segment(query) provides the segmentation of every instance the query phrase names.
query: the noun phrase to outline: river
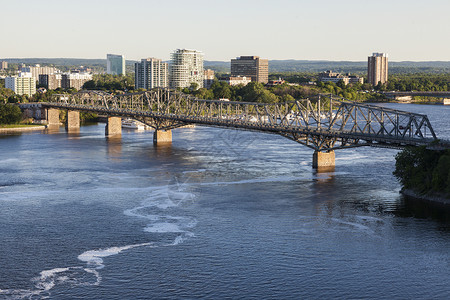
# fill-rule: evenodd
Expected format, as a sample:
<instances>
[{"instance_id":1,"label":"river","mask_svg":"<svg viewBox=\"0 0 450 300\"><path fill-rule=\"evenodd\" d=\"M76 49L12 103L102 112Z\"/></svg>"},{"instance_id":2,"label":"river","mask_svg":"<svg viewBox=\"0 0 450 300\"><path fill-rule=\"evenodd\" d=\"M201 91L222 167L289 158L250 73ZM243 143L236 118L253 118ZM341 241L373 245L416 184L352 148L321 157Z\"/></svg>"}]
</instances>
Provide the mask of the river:
<instances>
[{"instance_id":1,"label":"river","mask_svg":"<svg viewBox=\"0 0 450 300\"><path fill-rule=\"evenodd\" d=\"M393 176L396 150L365 147L336 151L336 172L316 173L311 167L313 150L279 136L252 132L200 127L173 130L172 146L153 146L151 132L124 131L121 139L105 139L103 123L81 127L79 134L67 134L63 129L50 133L39 132L0 136L0 299L190 299L194 298L301 299L448 299L450 292L450 214L443 210L431 208L404 199L399 193L400 185ZM428 114L438 137L450 139L450 107L435 105L383 104L387 107Z\"/></svg>"}]
</instances>

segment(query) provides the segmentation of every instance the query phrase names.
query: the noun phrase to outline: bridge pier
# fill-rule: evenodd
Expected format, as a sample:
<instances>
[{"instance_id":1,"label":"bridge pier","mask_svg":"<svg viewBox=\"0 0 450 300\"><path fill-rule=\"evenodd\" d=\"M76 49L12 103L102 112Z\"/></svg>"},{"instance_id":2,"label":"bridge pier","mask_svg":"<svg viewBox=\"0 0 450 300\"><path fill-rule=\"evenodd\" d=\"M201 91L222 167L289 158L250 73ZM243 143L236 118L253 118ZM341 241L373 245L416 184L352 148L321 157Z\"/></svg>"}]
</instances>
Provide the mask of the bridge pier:
<instances>
[{"instance_id":1,"label":"bridge pier","mask_svg":"<svg viewBox=\"0 0 450 300\"><path fill-rule=\"evenodd\" d=\"M335 155L334 151L321 152L316 150L313 155L313 168L324 171L333 170L334 170L335 164Z\"/></svg>"},{"instance_id":2,"label":"bridge pier","mask_svg":"<svg viewBox=\"0 0 450 300\"><path fill-rule=\"evenodd\" d=\"M47 108L46 115L47 125L50 127L56 127L60 125L60 111L59 109L49 108L48 110Z\"/></svg>"},{"instance_id":3,"label":"bridge pier","mask_svg":"<svg viewBox=\"0 0 450 300\"><path fill-rule=\"evenodd\" d=\"M72 111L68 110L67 113L66 123L65 126L67 131L71 131L75 130L75 131L79 129L80 127L80 112L78 111Z\"/></svg>"},{"instance_id":4,"label":"bridge pier","mask_svg":"<svg viewBox=\"0 0 450 300\"><path fill-rule=\"evenodd\" d=\"M121 117L108 117L105 129L105 134L107 137L116 136L120 136L122 132L122 121Z\"/></svg>"},{"instance_id":5,"label":"bridge pier","mask_svg":"<svg viewBox=\"0 0 450 300\"><path fill-rule=\"evenodd\" d=\"M153 138L153 142L154 144L167 143L171 143L172 141L172 131L170 130L165 131L161 130L155 130Z\"/></svg>"}]
</instances>

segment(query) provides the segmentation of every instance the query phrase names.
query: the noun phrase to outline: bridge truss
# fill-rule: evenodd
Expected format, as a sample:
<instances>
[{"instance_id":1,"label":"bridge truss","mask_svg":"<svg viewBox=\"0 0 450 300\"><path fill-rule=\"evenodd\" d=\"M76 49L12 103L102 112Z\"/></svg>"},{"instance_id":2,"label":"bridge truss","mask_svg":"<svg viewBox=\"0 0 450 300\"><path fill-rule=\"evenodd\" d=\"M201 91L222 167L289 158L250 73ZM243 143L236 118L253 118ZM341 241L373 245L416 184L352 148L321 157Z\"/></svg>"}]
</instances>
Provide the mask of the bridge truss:
<instances>
[{"instance_id":1,"label":"bridge truss","mask_svg":"<svg viewBox=\"0 0 450 300\"><path fill-rule=\"evenodd\" d=\"M95 112L100 114L133 118L141 121L157 130L169 130L189 124L194 124L259 131L281 135L318 151L328 151L337 149L366 146L402 148L409 145L416 146L429 144L437 139L432 127L426 115L412 113L371 105L352 102L329 95L320 95L314 98L274 104L211 100L201 100L174 90L164 89L157 89L145 92L114 95L98 91L83 91L70 95L56 95L44 106L63 109Z\"/></svg>"}]
</instances>

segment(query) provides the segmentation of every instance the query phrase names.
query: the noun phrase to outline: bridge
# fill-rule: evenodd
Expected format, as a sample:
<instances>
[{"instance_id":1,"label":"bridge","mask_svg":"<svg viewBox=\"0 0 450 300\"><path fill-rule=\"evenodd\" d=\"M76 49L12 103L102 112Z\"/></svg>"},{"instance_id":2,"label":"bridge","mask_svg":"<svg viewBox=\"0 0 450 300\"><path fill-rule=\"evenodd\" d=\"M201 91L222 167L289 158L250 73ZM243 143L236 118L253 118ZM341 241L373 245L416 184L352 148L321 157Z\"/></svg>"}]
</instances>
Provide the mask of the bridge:
<instances>
[{"instance_id":1,"label":"bridge","mask_svg":"<svg viewBox=\"0 0 450 300\"><path fill-rule=\"evenodd\" d=\"M438 139L426 115L418 114L349 101L330 95L318 95L317 97L284 103L255 103L213 100L201 100L174 90L164 89L157 89L149 91L114 95L99 91L88 91L84 90L72 95L54 95L50 102L40 103L47 111L46 116L49 127L59 123L59 110L68 110L66 126L68 130L79 127L79 112L84 111L107 115L106 136L121 135L121 117L136 119L155 129L153 139L156 144L171 142L173 137L170 130L190 124L247 130L277 134L314 149L313 164L315 168L335 166L334 150L364 146L398 148L409 146L429 145Z\"/></svg>"}]
</instances>

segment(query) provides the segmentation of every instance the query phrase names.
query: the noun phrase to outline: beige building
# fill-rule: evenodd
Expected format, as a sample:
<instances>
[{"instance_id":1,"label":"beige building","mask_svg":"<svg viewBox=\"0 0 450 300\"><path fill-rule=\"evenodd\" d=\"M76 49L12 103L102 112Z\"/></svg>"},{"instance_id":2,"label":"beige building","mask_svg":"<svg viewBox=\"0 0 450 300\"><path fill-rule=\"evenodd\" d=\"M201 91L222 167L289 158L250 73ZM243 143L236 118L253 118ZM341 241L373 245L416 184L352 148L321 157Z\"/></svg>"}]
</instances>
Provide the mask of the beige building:
<instances>
[{"instance_id":1,"label":"beige building","mask_svg":"<svg viewBox=\"0 0 450 300\"><path fill-rule=\"evenodd\" d=\"M39 75L39 85L41 85L45 86L48 90L53 90L61 87L62 75L60 74L43 74Z\"/></svg>"},{"instance_id":2,"label":"beige building","mask_svg":"<svg viewBox=\"0 0 450 300\"><path fill-rule=\"evenodd\" d=\"M78 90L82 88L82 87L87 81L92 80L92 75L90 74L76 73L71 73L67 74L62 74L61 83L61 87L65 89L74 88Z\"/></svg>"},{"instance_id":3,"label":"beige building","mask_svg":"<svg viewBox=\"0 0 450 300\"><path fill-rule=\"evenodd\" d=\"M244 85L244 86L251 82L252 80L252 78L251 77L239 76L230 76L220 80L223 81L224 81L231 86Z\"/></svg>"},{"instance_id":4,"label":"beige building","mask_svg":"<svg viewBox=\"0 0 450 300\"><path fill-rule=\"evenodd\" d=\"M4 70L8 68L8 62L4 61L1 61L0 64L0 70Z\"/></svg>"},{"instance_id":5,"label":"beige building","mask_svg":"<svg viewBox=\"0 0 450 300\"><path fill-rule=\"evenodd\" d=\"M204 82L203 86L208 89L210 88L213 83L215 79L215 74L214 70L209 69L205 69L207 70L204 70Z\"/></svg>"},{"instance_id":6,"label":"beige building","mask_svg":"<svg viewBox=\"0 0 450 300\"><path fill-rule=\"evenodd\" d=\"M264 84L268 84L268 59L262 59L258 56L241 56L231 60L231 76L234 77L238 76L247 77L251 77L251 81L259 82Z\"/></svg>"},{"instance_id":7,"label":"beige building","mask_svg":"<svg viewBox=\"0 0 450 300\"><path fill-rule=\"evenodd\" d=\"M53 74L57 72L58 70L54 67L42 67L38 64L33 67L30 66L24 67L21 68L21 72L30 73L31 73L35 80L39 80L39 75L48 74Z\"/></svg>"},{"instance_id":8,"label":"beige building","mask_svg":"<svg viewBox=\"0 0 450 300\"><path fill-rule=\"evenodd\" d=\"M368 82L374 86L376 86L380 81L382 85L387 82L388 78L388 55L385 53L373 53L373 55L368 57Z\"/></svg>"}]
</instances>

